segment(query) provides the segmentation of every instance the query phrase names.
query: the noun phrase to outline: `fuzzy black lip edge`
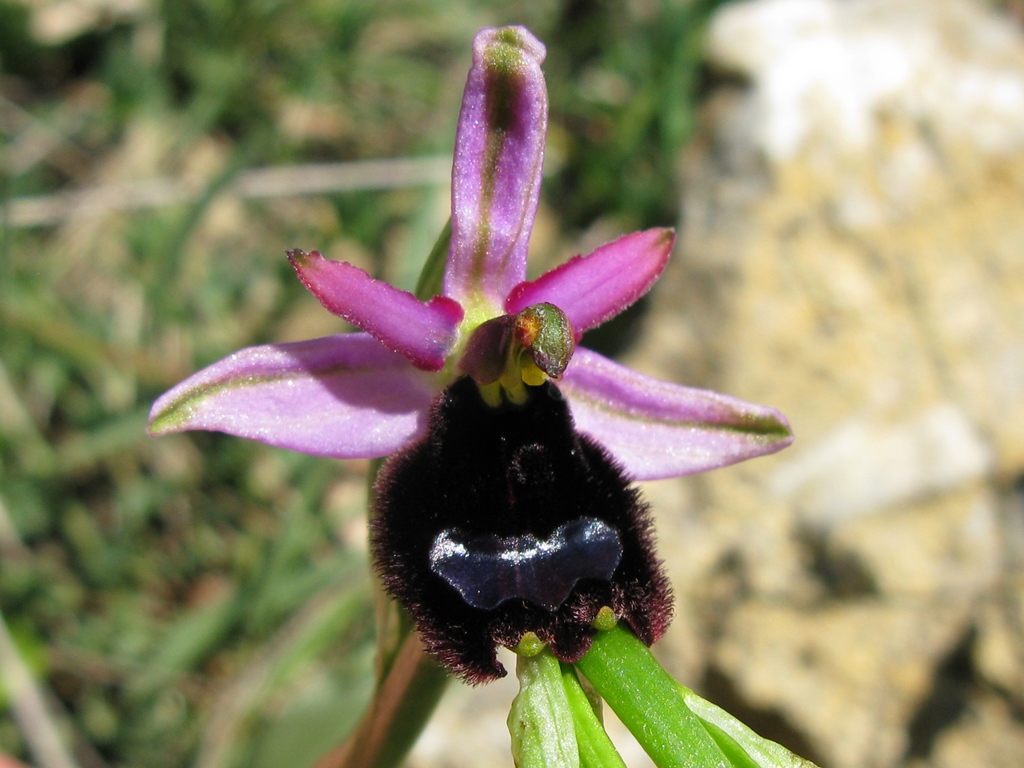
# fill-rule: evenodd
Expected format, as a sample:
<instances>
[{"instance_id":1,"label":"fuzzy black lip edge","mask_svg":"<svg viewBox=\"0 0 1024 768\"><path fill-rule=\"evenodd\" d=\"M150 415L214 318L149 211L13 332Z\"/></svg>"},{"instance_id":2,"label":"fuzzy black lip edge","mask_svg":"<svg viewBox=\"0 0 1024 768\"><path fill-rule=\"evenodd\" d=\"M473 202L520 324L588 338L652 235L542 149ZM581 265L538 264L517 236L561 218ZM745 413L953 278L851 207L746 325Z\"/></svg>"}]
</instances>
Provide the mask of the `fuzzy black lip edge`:
<instances>
[{"instance_id":1,"label":"fuzzy black lip edge","mask_svg":"<svg viewBox=\"0 0 1024 768\"><path fill-rule=\"evenodd\" d=\"M370 528L371 557L387 592L410 612L428 652L456 676L474 685L506 676L507 672L497 660L496 645L515 646L526 631L534 631L562 661L576 661L588 650L595 631L591 624L599 609L608 604L648 646L662 636L672 617L671 589L661 561L656 557L652 515L633 484L606 450L586 435L576 432L562 394L552 385L538 387L525 406L508 406L506 413L530 413L530 408L552 409L555 425L571 432L573 451L585 464L585 489L596 498L609 498L615 508L603 517L626 541L623 558L609 582L586 580L575 586L563 604L553 611L519 600L510 600L492 609L482 610L468 605L449 584L430 572L429 552L423 541L437 534L437 526L423 528L424 507L422 491L441 488L449 478L430 475L445 438L445 407L488 408L473 387L473 398L453 385L441 395L432 410L426 436L386 461L375 487L376 502ZM513 470L505 465L497 473L503 479ZM409 482L418 475L425 483Z\"/></svg>"}]
</instances>

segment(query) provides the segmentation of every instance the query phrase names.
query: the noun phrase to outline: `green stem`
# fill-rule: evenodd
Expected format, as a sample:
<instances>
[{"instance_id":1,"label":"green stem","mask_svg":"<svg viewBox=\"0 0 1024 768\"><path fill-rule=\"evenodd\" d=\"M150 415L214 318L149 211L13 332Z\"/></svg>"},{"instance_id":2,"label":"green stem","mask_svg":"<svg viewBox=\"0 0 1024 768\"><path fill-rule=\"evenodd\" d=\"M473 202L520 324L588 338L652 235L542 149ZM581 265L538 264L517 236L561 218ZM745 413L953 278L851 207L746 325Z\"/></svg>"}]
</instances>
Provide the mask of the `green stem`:
<instances>
[{"instance_id":1,"label":"green stem","mask_svg":"<svg viewBox=\"0 0 1024 768\"><path fill-rule=\"evenodd\" d=\"M446 266L451 237L451 219L449 218L434 245L420 273L414 293L420 300L427 300L436 295L442 293L444 273Z\"/></svg>"},{"instance_id":2,"label":"green stem","mask_svg":"<svg viewBox=\"0 0 1024 768\"><path fill-rule=\"evenodd\" d=\"M598 632L590 650L576 665L615 712L659 768L691 768L729 765L730 761L697 716L686 705L678 685L659 664L646 646L620 624L611 630Z\"/></svg>"},{"instance_id":3,"label":"green stem","mask_svg":"<svg viewBox=\"0 0 1024 768\"><path fill-rule=\"evenodd\" d=\"M425 654L415 633L410 633L395 656L386 677L381 681L370 705L356 729L341 746L329 753L316 764L316 768L393 768L400 764L417 739L439 700L448 679L447 673Z\"/></svg>"},{"instance_id":4,"label":"green stem","mask_svg":"<svg viewBox=\"0 0 1024 768\"><path fill-rule=\"evenodd\" d=\"M562 677L574 723L581 768L625 768L625 764L610 739L592 704L582 686L573 666L562 663L561 668Z\"/></svg>"}]
</instances>

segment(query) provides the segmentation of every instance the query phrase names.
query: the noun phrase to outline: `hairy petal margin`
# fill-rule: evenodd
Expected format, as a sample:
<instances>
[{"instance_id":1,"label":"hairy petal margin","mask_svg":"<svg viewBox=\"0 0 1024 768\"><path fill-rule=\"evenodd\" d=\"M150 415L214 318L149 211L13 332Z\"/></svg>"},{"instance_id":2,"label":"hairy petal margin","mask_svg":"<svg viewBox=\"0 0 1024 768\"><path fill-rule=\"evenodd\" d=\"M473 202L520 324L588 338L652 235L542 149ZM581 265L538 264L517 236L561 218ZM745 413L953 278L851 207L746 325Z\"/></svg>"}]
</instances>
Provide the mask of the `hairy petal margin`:
<instances>
[{"instance_id":1,"label":"hairy petal margin","mask_svg":"<svg viewBox=\"0 0 1024 768\"><path fill-rule=\"evenodd\" d=\"M438 295L426 302L420 300L413 294L371 277L367 272L349 263L325 259L318 251L290 250L288 257L300 280L326 309L369 333L386 347L403 355L418 368L431 371L440 370L456 340L458 323L464 318L462 308L450 298Z\"/></svg>"},{"instance_id":2,"label":"hairy petal margin","mask_svg":"<svg viewBox=\"0 0 1024 768\"><path fill-rule=\"evenodd\" d=\"M529 306L545 302L555 305L567 315L579 341L583 332L607 321L628 307L648 291L664 270L675 242L674 230L658 228L625 235L598 248L587 256L577 256L533 281L521 283L510 292L505 304L505 311L514 315Z\"/></svg>"}]
</instances>

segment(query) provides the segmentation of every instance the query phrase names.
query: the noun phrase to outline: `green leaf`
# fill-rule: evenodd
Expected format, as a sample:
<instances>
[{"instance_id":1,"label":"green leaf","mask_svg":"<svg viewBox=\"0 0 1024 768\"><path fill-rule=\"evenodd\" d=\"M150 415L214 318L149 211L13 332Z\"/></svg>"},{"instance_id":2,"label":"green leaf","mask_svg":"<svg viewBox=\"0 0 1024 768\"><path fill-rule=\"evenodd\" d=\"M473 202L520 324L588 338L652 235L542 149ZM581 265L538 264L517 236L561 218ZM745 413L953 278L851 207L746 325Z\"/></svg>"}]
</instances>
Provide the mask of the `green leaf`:
<instances>
[{"instance_id":1,"label":"green leaf","mask_svg":"<svg viewBox=\"0 0 1024 768\"><path fill-rule=\"evenodd\" d=\"M684 686L679 685L680 692L687 706L704 722L705 726L730 758L736 755L731 761L735 766L749 765L764 768L769 766L781 768L816 768L815 764L796 755L775 742L762 738L747 726L724 710L699 696Z\"/></svg>"},{"instance_id":2,"label":"green leaf","mask_svg":"<svg viewBox=\"0 0 1024 768\"><path fill-rule=\"evenodd\" d=\"M580 762L573 718L559 662L546 648L539 654L532 656L519 655L516 667L521 689L514 700L507 720L512 742L512 753L517 768L579 768Z\"/></svg>"}]
</instances>

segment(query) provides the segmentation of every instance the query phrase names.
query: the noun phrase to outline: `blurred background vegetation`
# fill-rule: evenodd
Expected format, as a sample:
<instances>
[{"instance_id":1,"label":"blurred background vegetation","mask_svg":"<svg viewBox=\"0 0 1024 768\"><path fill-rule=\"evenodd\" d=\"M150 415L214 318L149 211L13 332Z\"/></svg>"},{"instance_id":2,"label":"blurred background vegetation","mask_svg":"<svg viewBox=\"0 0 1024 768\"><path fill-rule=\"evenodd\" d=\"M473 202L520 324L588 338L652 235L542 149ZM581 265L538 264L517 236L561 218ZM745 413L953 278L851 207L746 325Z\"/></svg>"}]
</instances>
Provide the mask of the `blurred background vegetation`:
<instances>
[{"instance_id":1,"label":"blurred background vegetation","mask_svg":"<svg viewBox=\"0 0 1024 768\"><path fill-rule=\"evenodd\" d=\"M313 458L211 433L151 439L145 435L146 414L155 396L193 371L243 346L330 334L341 325L301 288L283 256L286 247L316 248L409 287L449 211L445 181L473 33L481 26L525 23L546 43L551 109L548 174L533 250L538 262L570 255L579 243L677 219L674 159L693 128L693 108L701 79L699 33L713 0L521 2L449 0L0 0L0 470L0 609L14 647L4 645L0 692L0 752L35 762L11 704L21 697L9 664L24 664L38 680L61 737L80 766L305 766L344 736L370 692L372 661L371 587L365 552L365 464ZM415 160L376 168L338 168L337 163L381 159ZM309 163L330 171L322 184Z\"/></svg>"}]
</instances>

